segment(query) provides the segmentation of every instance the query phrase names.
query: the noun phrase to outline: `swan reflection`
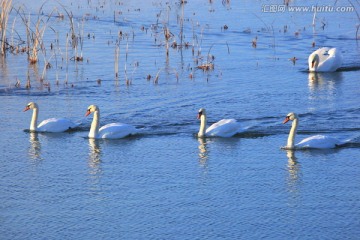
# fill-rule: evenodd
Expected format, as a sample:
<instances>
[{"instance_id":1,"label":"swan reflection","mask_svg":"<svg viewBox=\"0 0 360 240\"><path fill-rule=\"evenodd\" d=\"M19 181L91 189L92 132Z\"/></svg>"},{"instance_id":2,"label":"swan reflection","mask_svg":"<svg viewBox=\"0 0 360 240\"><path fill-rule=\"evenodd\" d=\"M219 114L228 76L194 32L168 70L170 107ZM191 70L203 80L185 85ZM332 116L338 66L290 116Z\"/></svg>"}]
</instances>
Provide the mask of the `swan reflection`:
<instances>
[{"instance_id":1,"label":"swan reflection","mask_svg":"<svg viewBox=\"0 0 360 240\"><path fill-rule=\"evenodd\" d=\"M291 183L296 182L299 178L299 172L300 166L297 161L297 159L295 155L295 151L293 150L287 150L288 166L287 164L289 175L289 179Z\"/></svg>"},{"instance_id":2,"label":"swan reflection","mask_svg":"<svg viewBox=\"0 0 360 240\"><path fill-rule=\"evenodd\" d=\"M30 132L29 134L30 138L29 139L30 145L28 151L29 156L33 159L39 160L43 159L41 157L41 143L39 142L38 133L34 132Z\"/></svg>"},{"instance_id":3,"label":"swan reflection","mask_svg":"<svg viewBox=\"0 0 360 240\"><path fill-rule=\"evenodd\" d=\"M89 165L88 173L89 193L98 201L104 200L103 199L103 192L101 188L101 183L100 183L102 171L101 162L102 153L100 145L98 140L89 138L89 150L88 167Z\"/></svg>"},{"instance_id":4,"label":"swan reflection","mask_svg":"<svg viewBox=\"0 0 360 240\"><path fill-rule=\"evenodd\" d=\"M342 79L342 72L333 72L329 73L323 72L325 73L317 72L309 72L308 77L308 84L309 88L311 91L322 90L329 91L327 92L332 93L336 90L336 86Z\"/></svg>"},{"instance_id":5,"label":"swan reflection","mask_svg":"<svg viewBox=\"0 0 360 240\"><path fill-rule=\"evenodd\" d=\"M101 162L101 148L100 148L98 140L90 138L89 139L89 159L88 163L90 168L90 173L92 176L96 176L100 174L101 172L101 168L100 164Z\"/></svg>"},{"instance_id":6,"label":"swan reflection","mask_svg":"<svg viewBox=\"0 0 360 240\"><path fill-rule=\"evenodd\" d=\"M207 145L209 140L205 138L198 138L199 145L198 148L199 151L198 156L199 162L201 166L205 167L208 160L208 149Z\"/></svg>"},{"instance_id":7,"label":"swan reflection","mask_svg":"<svg viewBox=\"0 0 360 240\"><path fill-rule=\"evenodd\" d=\"M289 174L287 180L288 191L293 195L292 198L292 200L294 196L296 197L299 191L298 187L300 182L301 178L300 164L299 164L295 155L295 151L293 150L286 150L286 154L288 159L287 169Z\"/></svg>"}]
</instances>

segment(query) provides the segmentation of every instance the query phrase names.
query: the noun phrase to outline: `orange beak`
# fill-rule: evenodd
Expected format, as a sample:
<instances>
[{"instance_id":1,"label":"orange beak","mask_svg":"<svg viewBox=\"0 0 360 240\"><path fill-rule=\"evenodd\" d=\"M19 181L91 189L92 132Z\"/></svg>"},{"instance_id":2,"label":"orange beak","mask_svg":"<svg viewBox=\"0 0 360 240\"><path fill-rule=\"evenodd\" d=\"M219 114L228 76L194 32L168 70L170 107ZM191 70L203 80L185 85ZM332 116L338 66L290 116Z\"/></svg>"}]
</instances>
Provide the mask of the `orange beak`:
<instances>
[{"instance_id":1,"label":"orange beak","mask_svg":"<svg viewBox=\"0 0 360 240\"><path fill-rule=\"evenodd\" d=\"M27 105L23 111L24 112L30 110L30 107L28 106Z\"/></svg>"},{"instance_id":2,"label":"orange beak","mask_svg":"<svg viewBox=\"0 0 360 240\"><path fill-rule=\"evenodd\" d=\"M286 117L283 122L283 124L287 123L290 119L289 117Z\"/></svg>"},{"instance_id":3,"label":"orange beak","mask_svg":"<svg viewBox=\"0 0 360 240\"><path fill-rule=\"evenodd\" d=\"M197 118L198 120L199 118L200 120L202 113L198 113Z\"/></svg>"},{"instance_id":4,"label":"orange beak","mask_svg":"<svg viewBox=\"0 0 360 240\"><path fill-rule=\"evenodd\" d=\"M90 110L87 110L86 114L84 115L87 116L91 114Z\"/></svg>"},{"instance_id":5,"label":"orange beak","mask_svg":"<svg viewBox=\"0 0 360 240\"><path fill-rule=\"evenodd\" d=\"M312 63L311 67L312 65L312 68L314 68L315 60L313 60Z\"/></svg>"}]
</instances>

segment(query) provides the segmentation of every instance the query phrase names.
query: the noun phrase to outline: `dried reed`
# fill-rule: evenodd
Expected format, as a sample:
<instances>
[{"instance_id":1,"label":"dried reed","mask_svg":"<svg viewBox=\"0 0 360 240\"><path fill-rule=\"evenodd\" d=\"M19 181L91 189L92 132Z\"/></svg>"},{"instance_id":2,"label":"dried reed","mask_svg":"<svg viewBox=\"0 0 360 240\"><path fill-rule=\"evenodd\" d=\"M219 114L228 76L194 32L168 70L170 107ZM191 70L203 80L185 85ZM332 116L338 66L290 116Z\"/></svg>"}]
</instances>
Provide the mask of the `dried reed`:
<instances>
[{"instance_id":1,"label":"dried reed","mask_svg":"<svg viewBox=\"0 0 360 240\"><path fill-rule=\"evenodd\" d=\"M1 4L0 17L0 28L1 42L1 46L0 53L5 56L6 50L7 41L6 38L7 25L10 11L11 11L12 7L12 0L2 0Z\"/></svg>"},{"instance_id":2,"label":"dried reed","mask_svg":"<svg viewBox=\"0 0 360 240\"><path fill-rule=\"evenodd\" d=\"M59 3L61 5L68 16L70 22L70 26L71 36L72 46L74 49L75 53L73 57L70 59L73 59L75 61L83 61L83 55L82 51L84 38L84 25L85 17L83 17L81 21L81 27L79 23L78 24L78 36L77 36L75 28L74 19L72 12L69 12L64 5L63 5ZM78 55L78 46L80 43L80 55Z\"/></svg>"},{"instance_id":3,"label":"dried reed","mask_svg":"<svg viewBox=\"0 0 360 240\"><path fill-rule=\"evenodd\" d=\"M47 25L53 14L54 10L46 17L48 18L44 20L41 13L45 3L43 3L39 10L37 20L34 25L34 30L32 29L30 15L30 13L27 19L25 13L23 9L19 9L18 11L19 15L24 23L26 27L27 45L27 49L28 59L30 63L30 64L34 64L38 62L38 51L40 51L45 55L46 55L46 51L44 47L43 46L43 36L47 27ZM22 10L21 14L20 10Z\"/></svg>"},{"instance_id":4,"label":"dried reed","mask_svg":"<svg viewBox=\"0 0 360 240\"><path fill-rule=\"evenodd\" d=\"M118 75L119 63L120 47L120 36L119 38L116 42L115 47L115 53L114 66L115 78L118 79Z\"/></svg>"}]
</instances>

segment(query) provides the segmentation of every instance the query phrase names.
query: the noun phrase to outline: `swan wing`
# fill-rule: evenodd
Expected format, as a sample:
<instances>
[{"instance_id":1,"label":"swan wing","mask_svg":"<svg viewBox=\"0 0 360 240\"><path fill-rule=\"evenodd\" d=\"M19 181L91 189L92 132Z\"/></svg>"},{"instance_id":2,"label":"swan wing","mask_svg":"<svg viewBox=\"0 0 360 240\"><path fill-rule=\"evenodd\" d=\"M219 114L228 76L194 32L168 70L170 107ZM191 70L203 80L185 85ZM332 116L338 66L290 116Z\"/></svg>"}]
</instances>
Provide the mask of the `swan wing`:
<instances>
[{"instance_id":1,"label":"swan wing","mask_svg":"<svg viewBox=\"0 0 360 240\"><path fill-rule=\"evenodd\" d=\"M335 71L342 66L343 59L341 54L340 50L335 49L337 48L333 48L328 51L328 52L330 56L329 59L331 59L332 66L328 68L330 68L330 70Z\"/></svg>"},{"instance_id":2,"label":"swan wing","mask_svg":"<svg viewBox=\"0 0 360 240\"><path fill-rule=\"evenodd\" d=\"M43 121L38 125L38 127L37 131L42 132L64 132L75 128L80 124L75 123L70 120L66 118L51 118Z\"/></svg>"},{"instance_id":3,"label":"swan wing","mask_svg":"<svg viewBox=\"0 0 360 240\"><path fill-rule=\"evenodd\" d=\"M337 146L342 144L343 143L339 140L335 138L327 136L321 135L316 135L303 139L303 140L294 146L297 148L307 148L326 149L334 148Z\"/></svg>"},{"instance_id":4,"label":"swan wing","mask_svg":"<svg viewBox=\"0 0 360 240\"><path fill-rule=\"evenodd\" d=\"M321 71L336 71L342 64L342 57L340 51L339 51L335 48L331 48L325 53L321 56L320 57L320 63L318 69Z\"/></svg>"},{"instance_id":5,"label":"swan wing","mask_svg":"<svg viewBox=\"0 0 360 240\"><path fill-rule=\"evenodd\" d=\"M242 131L242 129L239 122L238 122L234 119L223 119L211 125L206 131L206 135L209 136L229 137L231 137L237 133Z\"/></svg>"},{"instance_id":6,"label":"swan wing","mask_svg":"<svg viewBox=\"0 0 360 240\"><path fill-rule=\"evenodd\" d=\"M120 123L113 123L102 126L99 130L99 137L102 138L110 138L115 139L122 138L126 137L130 135L136 134L138 131L134 126L126 124Z\"/></svg>"},{"instance_id":7,"label":"swan wing","mask_svg":"<svg viewBox=\"0 0 360 240\"><path fill-rule=\"evenodd\" d=\"M322 62L326 61L329 55L329 51L332 49L328 47L322 47L315 51L316 54L318 54L320 62Z\"/></svg>"}]
</instances>

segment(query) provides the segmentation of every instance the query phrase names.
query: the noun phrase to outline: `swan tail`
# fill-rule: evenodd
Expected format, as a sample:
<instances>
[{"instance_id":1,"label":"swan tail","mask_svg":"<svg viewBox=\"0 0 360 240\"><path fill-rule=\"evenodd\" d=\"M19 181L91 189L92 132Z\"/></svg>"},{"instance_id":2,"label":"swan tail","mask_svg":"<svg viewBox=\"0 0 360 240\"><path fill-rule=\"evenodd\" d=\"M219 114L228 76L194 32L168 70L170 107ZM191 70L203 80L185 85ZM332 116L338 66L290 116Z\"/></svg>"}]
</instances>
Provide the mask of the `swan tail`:
<instances>
[{"instance_id":1,"label":"swan tail","mask_svg":"<svg viewBox=\"0 0 360 240\"><path fill-rule=\"evenodd\" d=\"M341 141L340 142L340 143L335 146L339 147L343 147L347 146L358 145L360 140L360 134L359 136L355 136L347 138Z\"/></svg>"}]
</instances>

